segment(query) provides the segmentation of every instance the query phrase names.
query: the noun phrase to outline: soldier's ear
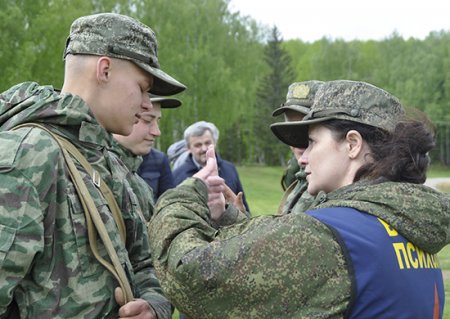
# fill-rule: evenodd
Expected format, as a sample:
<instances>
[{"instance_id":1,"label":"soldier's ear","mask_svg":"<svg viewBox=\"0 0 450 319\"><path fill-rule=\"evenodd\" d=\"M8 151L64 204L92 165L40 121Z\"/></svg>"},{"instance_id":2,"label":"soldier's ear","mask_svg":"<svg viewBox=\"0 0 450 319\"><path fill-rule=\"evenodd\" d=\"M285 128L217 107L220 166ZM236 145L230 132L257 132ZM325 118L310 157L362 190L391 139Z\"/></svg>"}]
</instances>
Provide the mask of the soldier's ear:
<instances>
[{"instance_id":1,"label":"soldier's ear","mask_svg":"<svg viewBox=\"0 0 450 319\"><path fill-rule=\"evenodd\" d=\"M97 82L100 83L105 83L109 81L110 77L111 64L112 62L111 58L105 56L101 56L97 61L96 68L96 72Z\"/></svg>"}]
</instances>

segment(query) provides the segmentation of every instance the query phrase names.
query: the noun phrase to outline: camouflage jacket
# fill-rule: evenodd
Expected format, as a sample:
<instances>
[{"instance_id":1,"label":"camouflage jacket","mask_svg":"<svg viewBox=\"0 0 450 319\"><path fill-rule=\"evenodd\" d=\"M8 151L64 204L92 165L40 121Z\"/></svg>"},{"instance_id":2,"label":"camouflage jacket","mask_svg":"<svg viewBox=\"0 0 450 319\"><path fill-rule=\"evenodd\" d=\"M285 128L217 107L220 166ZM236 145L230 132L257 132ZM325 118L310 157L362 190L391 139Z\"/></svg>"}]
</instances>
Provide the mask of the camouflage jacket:
<instances>
[{"instance_id":1,"label":"camouflage jacket","mask_svg":"<svg viewBox=\"0 0 450 319\"><path fill-rule=\"evenodd\" d=\"M110 155L117 164L117 166L123 169L124 167L128 168L123 173L133 191L136 195L142 210L144 218L148 224L149 222L154 210L154 198L152 189L137 173L137 169L142 162L142 157L134 155L133 153L114 140L110 149Z\"/></svg>"},{"instance_id":2,"label":"camouflage jacket","mask_svg":"<svg viewBox=\"0 0 450 319\"><path fill-rule=\"evenodd\" d=\"M288 214L292 212L303 212L307 210L311 207L315 205L316 198L308 193L307 190L308 185L305 176L304 170L300 167L299 170L295 175L295 181L291 183L284 193L278 209L278 214Z\"/></svg>"},{"instance_id":3,"label":"camouflage jacket","mask_svg":"<svg viewBox=\"0 0 450 319\"><path fill-rule=\"evenodd\" d=\"M97 123L88 107L79 97L68 94L59 94L50 87L43 87L33 83L24 83L15 86L0 95L0 202L0 316L4 314L10 302L17 303L21 318L116 318L119 306L115 303L114 290L118 285L117 281L93 256L88 240L84 211L71 181L60 149L55 140L46 132L38 128L22 128L12 131L8 131L17 125L27 122L41 123L54 132L67 138L77 147L112 190L123 215L127 233L126 244L118 236L118 230L105 200L90 178L80 166L79 170L107 228L114 247L129 278L135 297L147 300L155 310L159 318L170 318L170 305L163 295L154 274L146 227L138 200L124 175L128 171L107 152L113 138ZM97 240L99 251L103 258L109 260L102 243Z\"/></svg>"},{"instance_id":4,"label":"camouflage jacket","mask_svg":"<svg viewBox=\"0 0 450 319\"><path fill-rule=\"evenodd\" d=\"M328 227L303 212L294 212L286 215L262 216L217 230L210 226L207 204L207 189L202 181L192 178L163 195L159 200L156 213L150 224L149 230L154 256L155 267L165 293L178 308L192 318L342 318L349 304L351 293L350 272L339 244ZM353 207L382 218L415 244L432 253L439 251L447 242L446 236L449 223L449 197L424 186L400 183L363 184L357 183L328 194L321 194L319 207L338 206Z\"/></svg>"},{"instance_id":5,"label":"camouflage jacket","mask_svg":"<svg viewBox=\"0 0 450 319\"><path fill-rule=\"evenodd\" d=\"M297 180L296 177L296 173L300 171L300 167L297 160L295 156L292 156L289 160L286 169L285 169L281 178L281 185L283 190L285 191L291 184Z\"/></svg>"}]
</instances>

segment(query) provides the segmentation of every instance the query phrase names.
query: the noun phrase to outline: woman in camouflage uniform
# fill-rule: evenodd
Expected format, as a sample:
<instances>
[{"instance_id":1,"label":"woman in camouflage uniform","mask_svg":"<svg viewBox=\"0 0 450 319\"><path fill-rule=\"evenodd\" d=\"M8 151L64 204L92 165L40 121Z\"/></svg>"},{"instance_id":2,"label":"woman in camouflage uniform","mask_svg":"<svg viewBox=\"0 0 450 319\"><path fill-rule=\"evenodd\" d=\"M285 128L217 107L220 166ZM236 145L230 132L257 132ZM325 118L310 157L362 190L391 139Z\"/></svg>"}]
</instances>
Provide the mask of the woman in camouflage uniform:
<instances>
[{"instance_id":1,"label":"woman in camouflage uniform","mask_svg":"<svg viewBox=\"0 0 450 319\"><path fill-rule=\"evenodd\" d=\"M305 212L296 211L282 216L262 216L224 228L212 228L211 216L215 216L224 198L219 195L220 187L212 151L207 166L196 175L160 198L156 214L149 228L155 266L165 293L176 306L192 318L441 318L444 302L443 279L435 254L446 245L450 211L448 196L423 185L429 160L427 155L434 145L433 132L421 121L405 120L403 107L397 99L385 91L367 83L341 80L327 82L319 89L310 113L300 122L282 122L272 125L272 130L283 142L295 147L308 147L301 159L308 180L308 192L316 196L315 207Z\"/></svg>"}]
</instances>

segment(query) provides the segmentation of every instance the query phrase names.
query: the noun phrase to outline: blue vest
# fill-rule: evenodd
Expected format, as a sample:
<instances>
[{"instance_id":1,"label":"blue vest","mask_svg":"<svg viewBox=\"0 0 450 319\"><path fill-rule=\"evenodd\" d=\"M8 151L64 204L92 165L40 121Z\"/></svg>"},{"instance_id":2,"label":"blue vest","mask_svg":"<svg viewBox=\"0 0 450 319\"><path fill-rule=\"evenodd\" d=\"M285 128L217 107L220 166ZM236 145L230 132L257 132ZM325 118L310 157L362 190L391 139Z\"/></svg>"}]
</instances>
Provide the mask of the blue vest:
<instances>
[{"instance_id":1,"label":"blue vest","mask_svg":"<svg viewBox=\"0 0 450 319\"><path fill-rule=\"evenodd\" d=\"M425 252L407 240L382 220L372 215L350 208L326 208L305 212L328 226L335 235L347 259L352 280L352 297L347 312L346 318L372 319L370 318L397 319L441 319L445 300L442 272L439 268L436 256Z\"/></svg>"}]
</instances>

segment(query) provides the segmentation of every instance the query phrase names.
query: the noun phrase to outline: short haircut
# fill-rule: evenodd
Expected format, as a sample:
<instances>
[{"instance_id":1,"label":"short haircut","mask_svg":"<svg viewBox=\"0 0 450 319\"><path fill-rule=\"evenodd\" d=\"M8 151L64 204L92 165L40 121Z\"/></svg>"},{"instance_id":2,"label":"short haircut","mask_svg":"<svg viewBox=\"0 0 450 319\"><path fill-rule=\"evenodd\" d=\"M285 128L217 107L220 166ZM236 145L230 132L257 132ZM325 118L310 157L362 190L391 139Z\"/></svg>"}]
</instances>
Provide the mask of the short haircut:
<instances>
[{"instance_id":1,"label":"short haircut","mask_svg":"<svg viewBox=\"0 0 450 319\"><path fill-rule=\"evenodd\" d=\"M185 129L184 134L184 138L186 142L187 145L189 145L189 138L193 136L202 136L207 130L210 131L213 138L215 145L218 141L219 137L219 131L216 126L212 123L204 121L199 121L194 123Z\"/></svg>"}]
</instances>

